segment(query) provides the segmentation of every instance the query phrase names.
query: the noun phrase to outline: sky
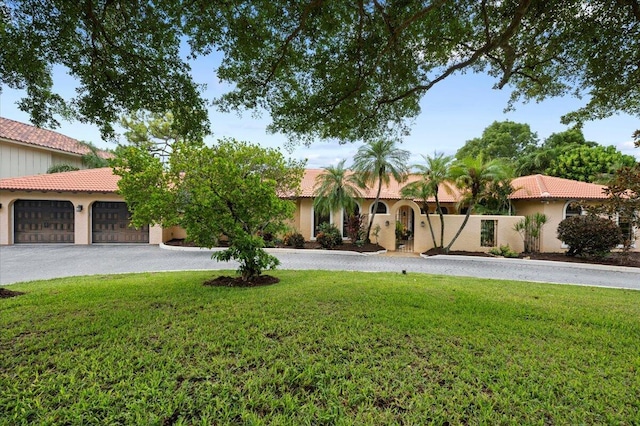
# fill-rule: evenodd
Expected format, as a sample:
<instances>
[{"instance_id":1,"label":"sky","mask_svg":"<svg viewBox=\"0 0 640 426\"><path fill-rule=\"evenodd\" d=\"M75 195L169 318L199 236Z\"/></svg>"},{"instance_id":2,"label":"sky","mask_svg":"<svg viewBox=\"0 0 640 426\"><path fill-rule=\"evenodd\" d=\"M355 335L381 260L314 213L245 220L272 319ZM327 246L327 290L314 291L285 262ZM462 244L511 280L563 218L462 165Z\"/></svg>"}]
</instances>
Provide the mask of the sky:
<instances>
[{"instance_id":1,"label":"sky","mask_svg":"<svg viewBox=\"0 0 640 426\"><path fill-rule=\"evenodd\" d=\"M568 127L560 123L561 116L582 106L586 101L568 97L550 99L540 103L516 104L515 111L503 112L510 97L509 87L499 90L493 89L494 79L484 74L469 73L451 76L439 83L424 95L421 102L422 113L414 120L411 133L402 140L401 147L411 152L411 164L422 162L420 155L430 155L437 151L451 156L468 140L481 136L484 129L493 122L508 120L529 124L532 131L536 132L541 142L553 133L564 131ZM213 143L217 138L230 137L270 147L280 147L287 156L307 160L307 167L318 168L334 165L346 158L348 166L360 145L321 141L313 143L310 147L300 146L290 152L285 150L286 136L281 134L270 134L265 131L271 119L266 112L258 119L250 112L238 113L220 113L212 107L208 112L213 134L206 141ZM640 149L634 149L631 135L636 129L640 129L640 119L622 113L607 119L586 123L583 128L585 138L603 145L613 145L626 154L633 155L640 161ZM219 81L215 73L215 58L209 57L199 59L192 63L194 81L208 85L204 93L205 99L212 99L229 90L230 86ZM115 148L114 144L102 140L97 127L77 122L61 121L61 126L53 130L79 140L89 141L101 148ZM0 96L0 116L22 122L29 123L29 116L17 108L16 103L24 93L3 87ZM66 100L74 96L76 83L62 68L54 68L54 87Z\"/></svg>"}]
</instances>

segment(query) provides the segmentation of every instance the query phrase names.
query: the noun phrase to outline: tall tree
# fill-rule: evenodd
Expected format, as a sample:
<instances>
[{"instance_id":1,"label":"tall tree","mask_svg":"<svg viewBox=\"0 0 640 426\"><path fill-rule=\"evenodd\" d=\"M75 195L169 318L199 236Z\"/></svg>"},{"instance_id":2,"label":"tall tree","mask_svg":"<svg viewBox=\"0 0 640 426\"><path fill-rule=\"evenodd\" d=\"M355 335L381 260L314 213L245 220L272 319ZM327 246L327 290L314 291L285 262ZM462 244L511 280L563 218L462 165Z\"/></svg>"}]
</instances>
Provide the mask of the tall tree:
<instances>
[{"instance_id":1,"label":"tall tree","mask_svg":"<svg viewBox=\"0 0 640 426\"><path fill-rule=\"evenodd\" d=\"M346 160L342 160L337 166L329 166L325 168L321 174L317 176L314 187L314 209L318 210L321 214L326 214L343 209L348 216L353 214L357 205L357 200L362 197L359 189L360 183L357 178L357 176L344 167Z\"/></svg>"},{"instance_id":2,"label":"tall tree","mask_svg":"<svg viewBox=\"0 0 640 426\"><path fill-rule=\"evenodd\" d=\"M594 147L598 145L596 142L586 140L581 129L577 128L572 128L565 131L551 134L543 143L542 145L518 158L515 163L517 174L521 176L526 175L547 173L553 162L557 157L566 152L582 147Z\"/></svg>"},{"instance_id":3,"label":"tall tree","mask_svg":"<svg viewBox=\"0 0 640 426\"><path fill-rule=\"evenodd\" d=\"M264 242L259 234L267 232L277 232L285 229L285 220L292 217L295 206L287 197L295 193L299 186L303 171L303 164L285 160L279 151L230 139L219 141L214 147L208 147L201 143L178 143L174 145L168 165L143 147L132 145L118 147L113 164L115 173L121 177L118 186L132 212L132 223L137 226L145 224L180 225L186 230L188 238L203 247L214 247L222 235L229 239L229 249L216 253L211 256L219 260L236 259L240 264L239 271L243 280L248 281L261 274L263 269L277 267L278 259L263 251Z\"/></svg>"},{"instance_id":4,"label":"tall tree","mask_svg":"<svg viewBox=\"0 0 640 426\"><path fill-rule=\"evenodd\" d=\"M538 141L537 134L531 131L529 124L518 123L506 120L501 122L495 121L484 130L482 136L468 141L455 153L458 160L468 157L474 157L483 156L486 160L499 159L515 162L522 156L532 152L536 148Z\"/></svg>"},{"instance_id":5,"label":"tall tree","mask_svg":"<svg viewBox=\"0 0 640 426\"><path fill-rule=\"evenodd\" d=\"M422 200L428 223L433 241L434 247L441 248L444 246L444 217L440 203L439 196L439 188L444 187L447 191L451 190L448 180L452 157L437 152L432 156L421 155L426 164L418 164L413 166L421 176L420 180L407 184L402 188L401 193L404 197L418 198ZM440 241L439 246L436 242L435 235L429 213L428 199L433 197L436 205L435 211L439 214L440 220Z\"/></svg>"},{"instance_id":6,"label":"tall tree","mask_svg":"<svg viewBox=\"0 0 640 426\"><path fill-rule=\"evenodd\" d=\"M96 123L108 134L119 116L143 109L158 113L170 108L176 118L175 127L200 135L209 129L202 90L191 76L190 59L218 51L224 56L217 77L234 88L217 102L222 109L265 109L273 119L271 130L305 138L334 138L344 141L369 140L408 130L410 120L420 114L420 98L434 86L453 75L467 71L485 72L495 79L495 87L512 89L511 106L520 99L539 101L550 96L589 95L583 107L565 116L565 121L580 121L605 117L620 111L640 116L640 74L635 64L640 62L640 10L637 1L531 0L479 1L474 0L415 2L376 1L340 2L273 0L235 0L215 2L165 0L153 2L12 0L5 3L0 18L0 85L26 90L27 96L20 104L37 125L54 124L60 114ZM52 71L62 66L78 83L77 97L67 100L54 90Z\"/></svg>"},{"instance_id":7,"label":"tall tree","mask_svg":"<svg viewBox=\"0 0 640 426\"><path fill-rule=\"evenodd\" d=\"M377 210L380 198L381 189L383 184L389 186L391 176L400 183L405 181L409 170L408 162L410 157L410 152L402 149L398 148L393 140L377 140L368 143L360 147L354 157L353 169L359 176L360 181L365 185L377 185L377 191L375 200L373 206L373 211L370 218L366 235L366 242L370 241L370 233Z\"/></svg>"},{"instance_id":8,"label":"tall tree","mask_svg":"<svg viewBox=\"0 0 640 426\"><path fill-rule=\"evenodd\" d=\"M546 169L545 173L549 175L586 182L604 182L615 173L616 170L622 167L632 167L636 162L635 157L629 155L623 154L613 146L606 147L599 145L593 147L582 145L569 150L564 150L555 157L551 162L550 166Z\"/></svg>"},{"instance_id":9,"label":"tall tree","mask_svg":"<svg viewBox=\"0 0 640 426\"><path fill-rule=\"evenodd\" d=\"M480 199L487 191L491 183L504 179L507 169L501 160L492 160L486 163L482 157L467 157L454 163L450 170L450 176L453 180L458 188L464 191L464 197L461 202L466 208L466 212L465 217L460 227L455 235L449 243L444 249L445 253L449 251L459 236L466 225L472 211Z\"/></svg>"}]
</instances>

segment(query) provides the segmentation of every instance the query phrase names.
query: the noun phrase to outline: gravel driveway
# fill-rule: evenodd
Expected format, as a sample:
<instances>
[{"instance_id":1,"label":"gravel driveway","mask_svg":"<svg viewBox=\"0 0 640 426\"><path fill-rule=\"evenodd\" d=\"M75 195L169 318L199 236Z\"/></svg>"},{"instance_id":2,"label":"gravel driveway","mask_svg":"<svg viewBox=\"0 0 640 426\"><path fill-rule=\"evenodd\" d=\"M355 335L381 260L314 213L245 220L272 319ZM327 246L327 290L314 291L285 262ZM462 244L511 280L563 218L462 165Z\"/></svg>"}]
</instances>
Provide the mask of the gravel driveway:
<instances>
[{"instance_id":1,"label":"gravel driveway","mask_svg":"<svg viewBox=\"0 0 640 426\"><path fill-rule=\"evenodd\" d=\"M436 256L425 258L417 256L336 254L330 252L296 251L287 250L273 253L281 260L281 269L309 269L377 272L381 271L438 274L454 276L490 278L636 289L640 290L640 268L615 267L598 265L572 264L531 260L454 256ZM216 262L210 258L211 252L204 250L197 251L169 250L150 245L15 245L0 247L0 284L8 284L25 281L80 275L154 271L236 269L237 262Z\"/></svg>"}]
</instances>

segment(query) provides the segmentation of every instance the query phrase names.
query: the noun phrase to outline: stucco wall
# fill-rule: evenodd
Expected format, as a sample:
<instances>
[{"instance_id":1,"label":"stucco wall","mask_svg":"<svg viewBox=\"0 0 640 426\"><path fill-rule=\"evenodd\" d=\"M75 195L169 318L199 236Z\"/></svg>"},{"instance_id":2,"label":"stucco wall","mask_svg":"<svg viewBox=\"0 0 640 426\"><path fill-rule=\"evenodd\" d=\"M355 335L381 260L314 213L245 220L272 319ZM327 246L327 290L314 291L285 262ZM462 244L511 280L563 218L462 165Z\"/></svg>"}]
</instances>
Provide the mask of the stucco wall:
<instances>
[{"instance_id":1,"label":"stucco wall","mask_svg":"<svg viewBox=\"0 0 640 426\"><path fill-rule=\"evenodd\" d=\"M0 194L0 203L2 206L0 209L0 245L13 244L13 205L16 200L44 200L67 201L71 202L74 206L74 244L91 244L91 208L92 204L98 201L109 202L123 202L122 198L116 194L108 193L104 194L39 192L2 191ZM149 234L149 244L158 244L163 241L164 235L162 228L158 226L150 227ZM82 212L75 211L77 205L83 205Z\"/></svg>"}]
</instances>

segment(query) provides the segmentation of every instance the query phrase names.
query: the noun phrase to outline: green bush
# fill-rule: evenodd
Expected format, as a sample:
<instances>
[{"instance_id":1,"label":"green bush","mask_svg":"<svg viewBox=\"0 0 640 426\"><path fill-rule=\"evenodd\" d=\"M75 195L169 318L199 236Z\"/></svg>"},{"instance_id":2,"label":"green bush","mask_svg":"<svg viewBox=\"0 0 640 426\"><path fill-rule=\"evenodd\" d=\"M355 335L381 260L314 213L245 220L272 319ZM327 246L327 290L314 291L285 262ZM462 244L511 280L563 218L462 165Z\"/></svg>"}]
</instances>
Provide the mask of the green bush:
<instances>
[{"instance_id":1,"label":"green bush","mask_svg":"<svg viewBox=\"0 0 640 426\"><path fill-rule=\"evenodd\" d=\"M572 216L560 222L557 231L557 235L559 239L569 246L569 248L566 254L570 256L603 257L623 241L622 233L618 225L609 219L593 215L588 215L584 216Z\"/></svg>"},{"instance_id":2,"label":"green bush","mask_svg":"<svg viewBox=\"0 0 640 426\"><path fill-rule=\"evenodd\" d=\"M316 241L320 244L322 248L327 249L331 249L343 243L342 236L339 229L335 226L329 223L321 223L318 228L319 232L316 236Z\"/></svg>"},{"instance_id":3,"label":"green bush","mask_svg":"<svg viewBox=\"0 0 640 426\"><path fill-rule=\"evenodd\" d=\"M283 241L284 245L289 246L296 248L303 248L304 246L305 240L303 236L303 235L296 231L292 232L290 232L285 235L283 239Z\"/></svg>"},{"instance_id":4,"label":"green bush","mask_svg":"<svg viewBox=\"0 0 640 426\"><path fill-rule=\"evenodd\" d=\"M508 244L506 245L502 245L498 248L493 248L488 252L491 254L508 258L514 258L518 257L518 253L512 250Z\"/></svg>"}]
</instances>

